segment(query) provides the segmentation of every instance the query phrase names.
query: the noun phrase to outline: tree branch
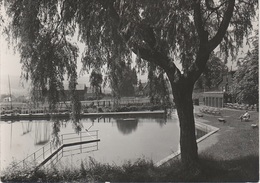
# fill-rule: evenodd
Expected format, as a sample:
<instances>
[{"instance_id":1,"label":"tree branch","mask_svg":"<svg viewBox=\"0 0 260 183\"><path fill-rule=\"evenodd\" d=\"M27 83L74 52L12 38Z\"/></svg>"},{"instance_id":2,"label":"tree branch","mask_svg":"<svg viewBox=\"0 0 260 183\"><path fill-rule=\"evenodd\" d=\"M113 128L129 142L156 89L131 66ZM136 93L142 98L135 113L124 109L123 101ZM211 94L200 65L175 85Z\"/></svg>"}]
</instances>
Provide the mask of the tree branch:
<instances>
[{"instance_id":1,"label":"tree branch","mask_svg":"<svg viewBox=\"0 0 260 183\"><path fill-rule=\"evenodd\" d=\"M125 42L130 48L133 52L141 58L147 61L155 64L162 68L167 74L174 75L175 77L175 81L177 81L179 77L180 79L181 74L180 70L176 67L176 65L172 62L168 56L158 51L155 47L156 43L156 39L152 28L144 23L139 23L131 22L128 27L123 30L125 31L121 31L118 29L119 34L122 36ZM118 25L120 25L121 20L119 15L115 9L113 5L113 1L105 1L101 4L108 9L111 16L117 24ZM131 39L134 31L137 31L141 36L143 40L148 46L148 47L143 46L139 45L135 41L131 42L130 38Z\"/></svg>"},{"instance_id":2,"label":"tree branch","mask_svg":"<svg viewBox=\"0 0 260 183\"><path fill-rule=\"evenodd\" d=\"M227 9L225 13L221 23L218 31L214 37L209 41L208 38L208 32L205 31L202 22L200 2L200 0L196 1L194 1L194 19L196 28L200 39L199 48L196 58L195 62L189 67L188 75L187 78L191 81L195 83L195 82L201 74L203 71L210 54L220 43L224 37L232 17L235 3L235 0L229 0L228 3Z\"/></svg>"},{"instance_id":3,"label":"tree branch","mask_svg":"<svg viewBox=\"0 0 260 183\"><path fill-rule=\"evenodd\" d=\"M217 10L227 2L225 1L222 3L217 7L211 7L210 4L209 0L205 0L206 7L210 10L215 11Z\"/></svg>"},{"instance_id":4,"label":"tree branch","mask_svg":"<svg viewBox=\"0 0 260 183\"><path fill-rule=\"evenodd\" d=\"M194 83L196 81L203 71L210 54L210 50L208 48L208 32L204 30L204 27L201 14L201 9L200 0L194 0L194 7L193 5L194 11L194 19L196 30L197 30L200 42L199 43L199 49L196 55L196 59L191 65L188 69L187 78L190 81Z\"/></svg>"},{"instance_id":5,"label":"tree branch","mask_svg":"<svg viewBox=\"0 0 260 183\"><path fill-rule=\"evenodd\" d=\"M194 20L196 29L199 36L200 41L202 41L205 33L203 25L203 23L201 15L201 11L200 0L194 0Z\"/></svg>"},{"instance_id":6,"label":"tree branch","mask_svg":"<svg viewBox=\"0 0 260 183\"><path fill-rule=\"evenodd\" d=\"M229 0L228 3L227 9L225 13L221 23L218 31L214 37L209 41L209 50L212 51L219 45L223 38L226 32L228 27L233 14L235 4L235 0Z\"/></svg>"}]
</instances>

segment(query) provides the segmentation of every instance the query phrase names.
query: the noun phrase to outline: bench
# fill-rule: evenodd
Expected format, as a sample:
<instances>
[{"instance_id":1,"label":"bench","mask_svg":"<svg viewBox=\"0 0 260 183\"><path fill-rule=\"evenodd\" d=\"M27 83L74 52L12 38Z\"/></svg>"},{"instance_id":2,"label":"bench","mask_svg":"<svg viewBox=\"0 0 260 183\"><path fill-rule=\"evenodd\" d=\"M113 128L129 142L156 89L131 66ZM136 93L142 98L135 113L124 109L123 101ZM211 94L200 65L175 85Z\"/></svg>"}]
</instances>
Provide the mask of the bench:
<instances>
[{"instance_id":1,"label":"bench","mask_svg":"<svg viewBox=\"0 0 260 183\"><path fill-rule=\"evenodd\" d=\"M221 122L225 123L227 121L223 118L218 118L218 121Z\"/></svg>"},{"instance_id":2,"label":"bench","mask_svg":"<svg viewBox=\"0 0 260 183\"><path fill-rule=\"evenodd\" d=\"M201 113L197 114L198 117L203 117L203 114L199 114Z\"/></svg>"}]
</instances>

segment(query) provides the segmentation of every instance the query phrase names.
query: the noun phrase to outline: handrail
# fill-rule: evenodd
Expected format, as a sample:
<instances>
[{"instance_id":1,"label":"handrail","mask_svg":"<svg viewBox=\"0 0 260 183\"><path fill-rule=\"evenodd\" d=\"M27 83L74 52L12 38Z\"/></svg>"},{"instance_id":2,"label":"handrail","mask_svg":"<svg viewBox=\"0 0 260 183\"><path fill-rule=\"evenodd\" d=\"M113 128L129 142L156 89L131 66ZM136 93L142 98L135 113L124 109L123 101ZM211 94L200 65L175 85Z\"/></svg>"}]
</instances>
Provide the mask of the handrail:
<instances>
[{"instance_id":1,"label":"handrail","mask_svg":"<svg viewBox=\"0 0 260 183\"><path fill-rule=\"evenodd\" d=\"M95 139L97 140L86 141L73 143L63 144L55 151L48 157L41 162L36 168L37 169L44 165L50 160L57 154L58 156L58 153L62 150L63 150L64 147L67 147L76 145L80 145L84 143L87 143L98 142L101 140L99 139Z\"/></svg>"},{"instance_id":2,"label":"handrail","mask_svg":"<svg viewBox=\"0 0 260 183\"><path fill-rule=\"evenodd\" d=\"M63 136L72 135L77 135L74 133L65 133L67 134L62 134ZM95 132L99 131L97 130L92 130L87 132L83 131L85 132L79 132L82 133Z\"/></svg>"},{"instance_id":3,"label":"handrail","mask_svg":"<svg viewBox=\"0 0 260 183\"><path fill-rule=\"evenodd\" d=\"M26 166L26 161L30 159L35 162L39 161L41 157L42 159L42 160L40 164L37 166L41 166L43 165L48 161L63 148L66 147L74 145L78 145L80 144L96 142L100 141L98 138L98 130L92 130L94 131L82 132L81 132L77 134L74 133L64 134L61 135L61 141L60 139L61 144L59 146L55 147L53 142L51 141L33 153L29 155L21 161L17 163L14 167L16 167L22 164L24 168L25 164ZM71 136L73 135L77 136L78 137L69 138L67 137L66 139L66 136ZM92 140L87 140L87 138L92 138ZM80 139L77 141L71 139L73 139ZM65 143L63 142L66 141L67 141L70 140L69 142ZM94 134L92 134L88 133L90 132ZM48 160L45 162L46 158ZM81 135L84 134L83 136ZM87 136L85 135L88 134Z\"/></svg>"}]
</instances>

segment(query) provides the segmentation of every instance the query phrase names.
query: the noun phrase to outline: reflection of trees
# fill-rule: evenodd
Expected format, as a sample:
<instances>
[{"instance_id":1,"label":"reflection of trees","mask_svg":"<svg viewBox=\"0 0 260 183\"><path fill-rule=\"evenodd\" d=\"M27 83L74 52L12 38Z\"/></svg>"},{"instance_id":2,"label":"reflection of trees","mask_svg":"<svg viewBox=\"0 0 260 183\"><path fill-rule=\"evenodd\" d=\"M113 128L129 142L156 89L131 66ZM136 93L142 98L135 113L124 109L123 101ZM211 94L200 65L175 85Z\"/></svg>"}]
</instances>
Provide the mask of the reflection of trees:
<instances>
[{"instance_id":1,"label":"reflection of trees","mask_svg":"<svg viewBox=\"0 0 260 183\"><path fill-rule=\"evenodd\" d=\"M82 131L83 125L80 120L73 121L72 119L72 126L76 133L78 133Z\"/></svg>"},{"instance_id":2,"label":"reflection of trees","mask_svg":"<svg viewBox=\"0 0 260 183\"><path fill-rule=\"evenodd\" d=\"M43 122L36 122L35 127L35 145L42 145L47 143L48 141L49 143L50 137L50 123L45 121Z\"/></svg>"},{"instance_id":3,"label":"reflection of trees","mask_svg":"<svg viewBox=\"0 0 260 183\"><path fill-rule=\"evenodd\" d=\"M69 119L65 119L61 122L61 126L64 128L66 128L68 123L69 123Z\"/></svg>"},{"instance_id":4,"label":"reflection of trees","mask_svg":"<svg viewBox=\"0 0 260 183\"><path fill-rule=\"evenodd\" d=\"M125 135L130 134L136 130L138 125L138 120L136 119L132 119L134 120L116 120L116 123L119 131L123 133Z\"/></svg>"},{"instance_id":5,"label":"reflection of trees","mask_svg":"<svg viewBox=\"0 0 260 183\"><path fill-rule=\"evenodd\" d=\"M59 119L55 119L53 122L52 131L52 141L53 145L57 147L61 143L60 138L59 132L60 132L61 123Z\"/></svg>"},{"instance_id":6,"label":"reflection of trees","mask_svg":"<svg viewBox=\"0 0 260 183\"><path fill-rule=\"evenodd\" d=\"M98 122L98 123L103 121L104 123L109 122L111 122L111 118L109 117L100 116L98 117L94 117L88 118L92 121L90 122Z\"/></svg>"},{"instance_id":7,"label":"reflection of trees","mask_svg":"<svg viewBox=\"0 0 260 183\"><path fill-rule=\"evenodd\" d=\"M22 123L22 128L23 132L22 135L25 135L29 133L30 131L31 133L32 127L32 123L30 121L24 122L22 120L21 125Z\"/></svg>"},{"instance_id":8,"label":"reflection of trees","mask_svg":"<svg viewBox=\"0 0 260 183\"><path fill-rule=\"evenodd\" d=\"M159 122L160 127L164 126L166 124L167 120L167 118L155 118L155 120L158 124Z\"/></svg>"}]
</instances>

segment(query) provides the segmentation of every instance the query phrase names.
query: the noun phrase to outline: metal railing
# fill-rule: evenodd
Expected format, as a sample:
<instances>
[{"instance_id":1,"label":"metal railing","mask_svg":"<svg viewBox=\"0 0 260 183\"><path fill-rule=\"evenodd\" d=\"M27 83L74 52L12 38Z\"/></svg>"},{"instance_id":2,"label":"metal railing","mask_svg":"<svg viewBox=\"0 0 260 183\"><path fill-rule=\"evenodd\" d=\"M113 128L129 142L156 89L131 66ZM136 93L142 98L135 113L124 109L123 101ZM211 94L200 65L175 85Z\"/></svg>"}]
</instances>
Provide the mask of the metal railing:
<instances>
[{"instance_id":1,"label":"metal railing","mask_svg":"<svg viewBox=\"0 0 260 183\"><path fill-rule=\"evenodd\" d=\"M76 149L79 149L81 153L87 153L83 150L92 147L97 147L95 150L98 150L98 145L98 141L101 141L98 138L98 130L94 130L94 131L81 132L77 134L75 133L62 134L61 137L60 141L60 145L54 145L54 142L51 141L33 153L28 156L24 159L16 164L15 167L20 166L25 167L23 168L28 167L32 165L32 163L39 165L36 167L42 166L48 162L49 161L53 164L54 160L56 163L63 157L65 152L70 152L68 150L64 151L63 149L66 147L75 146L79 145L78 146L80 147ZM96 141L96 145L92 146L88 146L88 147L84 146L84 144L94 143Z\"/></svg>"}]
</instances>

